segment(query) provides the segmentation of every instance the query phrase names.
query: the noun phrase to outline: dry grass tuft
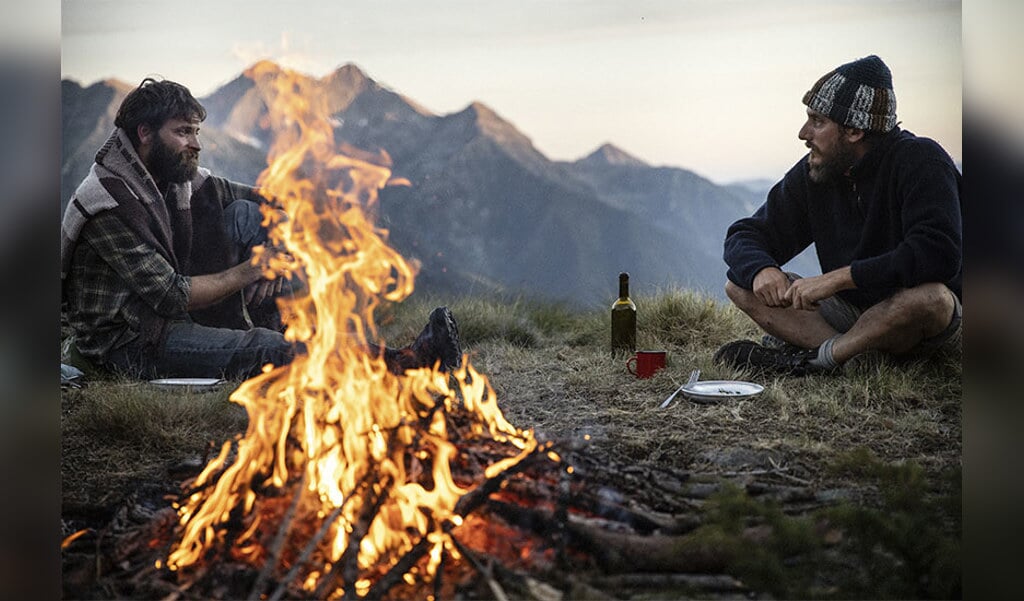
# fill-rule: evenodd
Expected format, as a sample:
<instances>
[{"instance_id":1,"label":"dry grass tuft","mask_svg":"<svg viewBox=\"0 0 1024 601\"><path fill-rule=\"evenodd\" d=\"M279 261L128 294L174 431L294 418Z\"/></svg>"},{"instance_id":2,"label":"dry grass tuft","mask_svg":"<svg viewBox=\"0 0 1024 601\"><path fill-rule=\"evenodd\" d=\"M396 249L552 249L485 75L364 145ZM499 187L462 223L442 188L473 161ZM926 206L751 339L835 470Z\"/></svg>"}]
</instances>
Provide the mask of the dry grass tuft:
<instances>
[{"instance_id":1,"label":"dry grass tuft","mask_svg":"<svg viewBox=\"0 0 1024 601\"><path fill-rule=\"evenodd\" d=\"M244 432L247 422L246 411L226 399L234 387L230 383L209 392L177 393L156 388L147 383L112 380L90 382L86 388L64 391L62 395L62 493L65 506L104 505L118 500L140 482L168 480L167 473L183 462L199 460L210 448L217 447L232 436Z\"/></svg>"}]
</instances>

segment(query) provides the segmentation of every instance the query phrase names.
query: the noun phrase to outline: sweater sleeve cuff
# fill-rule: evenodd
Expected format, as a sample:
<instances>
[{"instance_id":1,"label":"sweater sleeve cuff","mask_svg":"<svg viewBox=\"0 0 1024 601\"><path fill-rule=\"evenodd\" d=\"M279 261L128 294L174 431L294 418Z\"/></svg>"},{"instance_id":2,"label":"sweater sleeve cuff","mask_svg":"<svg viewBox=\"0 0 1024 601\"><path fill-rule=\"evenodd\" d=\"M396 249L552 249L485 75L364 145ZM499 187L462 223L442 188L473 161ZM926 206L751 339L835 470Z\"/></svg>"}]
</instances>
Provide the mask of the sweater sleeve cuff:
<instances>
[{"instance_id":1,"label":"sweater sleeve cuff","mask_svg":"<svg viewBox=\"0 0 1024 601\"><path fill-rule=\"evenodd\" d=\"M890 286L891 284L887 282L886 272L889 268L890 259L883 257L875 257L873 258L853 261L850 266L851 277L855 285L859 289L881 288Z\"/></svg>"},{"instance_id":2,"label":"sweater sleeve cuff","mask_svg":"<svg viewBox=\"0 0 1024 601\"><path fill-rule=\"evenodd\" d=\"M756 264L756 267L746 267L741 274L737 270L730 268L727 272L727 278L733 283L747 290L752 290L754 280L759 272L766 268L772 267L781 268L777 263L770 261L761 264Z\"/></svg>"}]
</instances>

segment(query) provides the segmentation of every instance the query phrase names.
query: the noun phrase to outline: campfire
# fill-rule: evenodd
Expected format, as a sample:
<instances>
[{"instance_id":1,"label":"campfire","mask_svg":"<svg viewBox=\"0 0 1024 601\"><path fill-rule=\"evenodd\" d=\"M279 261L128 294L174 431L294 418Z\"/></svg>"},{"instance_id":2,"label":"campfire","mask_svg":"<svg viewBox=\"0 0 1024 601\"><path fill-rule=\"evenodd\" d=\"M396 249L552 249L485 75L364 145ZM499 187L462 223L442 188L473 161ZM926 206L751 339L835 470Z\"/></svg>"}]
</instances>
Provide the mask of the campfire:
<instances>
[{"instance_id":1,"label":"campfire","mask_svg":"<svg viewBox=\"0 0 1024 601\"><path fill-rule=\"evenodd\" d=\"M203 568L204 563L226 559L269 567L260 578L298 582L305 594L321 597L364 595L397 577L410 584L432 580L444 556L461 557L449 532L463 524L467 514L527 457L542 454L549 463L560 459L529 432L516 428L504 419L488 380L465 360L452 375L429 367L392 375L382 357L367 354L367 342L379 343L374 314L383 301L399 302L413 292L413 269L387 242L371 217L380 188L406 183L392 180L386 153L338 152L326 99L316 83L263 63L255 65L249 74L264 91L274 143L258 185L284 209L264 212L273 245L288 252L266 257L269 276L301 272L307 293L280 302L288 340L303 342L308 350L287 366L272 368L242 384L230 397L248 411L249 423L245 436L227 442L194 481L177 509L180 537L161 567L181 572ZM464 460L458 444L489 444L488 463L479 465L478 477L457 482L451 466ZM273 573L285 565L292 566L288 575ZM485 455L477 451L471 459L478 463Z\"/></svg>"}]
</instances>

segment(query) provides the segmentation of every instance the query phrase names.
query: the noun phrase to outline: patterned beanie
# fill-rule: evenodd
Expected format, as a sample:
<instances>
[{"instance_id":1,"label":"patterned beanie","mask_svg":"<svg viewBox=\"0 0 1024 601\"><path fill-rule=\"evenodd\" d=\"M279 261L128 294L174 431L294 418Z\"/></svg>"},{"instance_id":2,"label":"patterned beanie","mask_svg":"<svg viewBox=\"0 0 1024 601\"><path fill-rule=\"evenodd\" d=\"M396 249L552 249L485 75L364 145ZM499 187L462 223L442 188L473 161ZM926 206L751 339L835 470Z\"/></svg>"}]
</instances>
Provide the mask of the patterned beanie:
<instances>
[{"instance_id":1,"label":"patterned beanie","mask_svg":"<svg viewBox=\"0 0 1024 601\"><path fill-rule=\"evenodd\" d=\"M890 70L879 57L872 55L842 65L820 78L804 96L802 102L810 108L847 127L884 132L891 130L897 123L895 98Z\"/></svg>"}]
</instances>

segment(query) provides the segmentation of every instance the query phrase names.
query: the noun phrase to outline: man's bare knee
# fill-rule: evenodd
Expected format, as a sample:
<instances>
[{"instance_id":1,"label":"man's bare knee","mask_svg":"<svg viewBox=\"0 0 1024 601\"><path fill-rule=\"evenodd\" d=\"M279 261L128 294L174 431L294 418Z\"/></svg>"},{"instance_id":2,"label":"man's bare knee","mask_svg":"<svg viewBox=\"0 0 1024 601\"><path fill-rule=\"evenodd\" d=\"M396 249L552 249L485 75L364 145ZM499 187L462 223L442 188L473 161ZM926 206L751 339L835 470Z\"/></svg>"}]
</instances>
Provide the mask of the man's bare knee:
<instances>
[{"instance_id":1,"label":"man's bare knee","mask_svg":"<svg viewBox=\"0 0 1024 601\"><path fill-rule=\"evenodd\" d=\"M725 292L728 298L738 307L742 309L749 307L757 301L757 297L752 292L737 285L728 280L725 287Z\"/></svg>"},{"instance_id":2,"label":"man's bare knee","mask_svg":"<svg viewBox=\"0 0 1024 601\"><path fill-rule=\"evenodd\" d=\"M925 288L922 292L923 298L922 315L932 326L933 334L943 331L949 324L952 318L955 307L954 294L942 283L932 283L921 286Z\"/></svg>"},{"instance_id":3,"label":"man's bare knee","mask_svg":"<svg viewBox=\"0 0 1024 601\"><path fill-rule=\"evenodd\" d=\"M929 336L942 331L950 322L954 309L954 302L952 292L944 285L940 283L928 283L904 290L896 294L892 299L893 318L918 326Z\"/></svg>"}]
</instances>

